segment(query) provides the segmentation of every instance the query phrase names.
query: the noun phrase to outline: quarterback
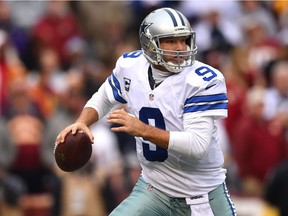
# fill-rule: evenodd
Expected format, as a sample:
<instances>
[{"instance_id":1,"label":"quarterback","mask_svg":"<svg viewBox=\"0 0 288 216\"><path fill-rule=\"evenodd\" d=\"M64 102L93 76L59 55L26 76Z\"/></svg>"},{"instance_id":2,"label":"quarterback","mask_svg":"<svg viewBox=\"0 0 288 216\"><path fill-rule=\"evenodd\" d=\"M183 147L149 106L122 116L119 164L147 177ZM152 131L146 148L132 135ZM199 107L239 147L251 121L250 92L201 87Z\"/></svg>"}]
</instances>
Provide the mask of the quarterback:
<instances>
[{"instance_id":1,"label":"quarterback","mask_svg":"<svg viewBox=\"0 0 288 216\"><path fill-rule=\"evenodd\" d=\"M117 207L111 212L110 216L213 216L224 216L237 215L225 184L226 171L223 167L224 159L218 139L217 127L215 123L218 119L227 117L228 102L224 77L219 70L194 59L197 51L196 42L196 34L192 29L186 17L180 12L171 8L160 8L150 13L143 21L140 27L139 34L140 43L142 49L123 54L118 60L112 73L86 104L81 114L74 124L68 126L57 136L56 143L62 142L70 131L75 134L77 130L84 130L90 137L92 142L94 138L89 128L93 123L106 116L109 123L121 125L110 129L115 132L125 132L135 136L137 148L137 155L142 168L142 172L131 194ZM123 104L126 108L116 108Z\"/></svg>"}]
</instances>

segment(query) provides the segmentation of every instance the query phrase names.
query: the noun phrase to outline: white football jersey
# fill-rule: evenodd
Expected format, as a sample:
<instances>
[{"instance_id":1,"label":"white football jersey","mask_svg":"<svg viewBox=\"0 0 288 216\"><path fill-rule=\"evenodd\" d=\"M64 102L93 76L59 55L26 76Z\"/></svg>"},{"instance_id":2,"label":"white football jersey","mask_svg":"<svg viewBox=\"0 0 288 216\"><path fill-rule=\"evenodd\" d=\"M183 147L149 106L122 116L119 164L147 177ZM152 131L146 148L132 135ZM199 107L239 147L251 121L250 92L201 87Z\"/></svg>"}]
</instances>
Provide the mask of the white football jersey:
<instances>
[{"instance_id":1,"label":"white football jersey","mask_svg":"<svg viewBox=\"0 0 288 216\"><path fill-rule=\"evenodd\" d=\"M112 74L104 83L106 92L110 103L122 103L127 105L129 112L147 124L169 131L183 131L183 115L188 114L198 116L211 116L215 119L226 117L228 105L225 81L223 75L216 69L201 62L197 61L190 67L186 68L181 72L167 77L159 86L152 90L149 84L148 73L149 63L143 55L142 51L138 50L130 53L126 53L118 59L116 66ZM226 170L222 168L224 161L220 145L218 141L217 128L215 124L213 131L213 135L208 151L203 158L199 160L171 151L161 148L150 142L140 137L136 137L137 149L137 155L140 161L142 168L142 174L145 180L155 187L173 197L189 197L210 192L225 180Z\"/></svg>"}]
</instances>

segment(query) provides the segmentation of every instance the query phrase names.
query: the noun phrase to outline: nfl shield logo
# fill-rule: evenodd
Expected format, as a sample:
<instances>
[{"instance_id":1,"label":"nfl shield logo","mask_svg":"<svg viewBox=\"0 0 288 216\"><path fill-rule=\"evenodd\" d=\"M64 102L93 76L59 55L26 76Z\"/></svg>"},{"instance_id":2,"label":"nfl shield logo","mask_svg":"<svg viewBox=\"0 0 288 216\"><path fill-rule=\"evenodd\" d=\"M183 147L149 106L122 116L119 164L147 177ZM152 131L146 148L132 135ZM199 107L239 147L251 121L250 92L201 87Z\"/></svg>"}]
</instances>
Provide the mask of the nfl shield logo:
<instances>
[{"instance_id":1,"label":"nfl shield logo","mask_svg":"<svg viewBox=\"0 0 288 216\"><path fill-rule=\"evenodd\" d=\"M150 93L149 96L149 100L152 101L154 100L154 94Z\"/></svg>"}]
</instances>

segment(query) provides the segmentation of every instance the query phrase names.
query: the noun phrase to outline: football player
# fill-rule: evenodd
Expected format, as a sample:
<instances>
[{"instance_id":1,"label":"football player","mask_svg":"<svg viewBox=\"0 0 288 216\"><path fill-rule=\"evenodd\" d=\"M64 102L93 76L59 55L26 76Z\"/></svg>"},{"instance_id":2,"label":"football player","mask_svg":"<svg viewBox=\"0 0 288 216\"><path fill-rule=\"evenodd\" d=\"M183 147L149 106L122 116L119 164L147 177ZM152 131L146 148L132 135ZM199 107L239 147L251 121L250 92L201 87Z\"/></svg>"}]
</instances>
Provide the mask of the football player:
<instances>
[{"instance_id":1,"label":"football player","mask_svg":"<svg viewBox=\"0 0 288 216\"><path fill-rule=\"evenodd\" d=\"M143 21L140 27L139 34L142 50L138 50L124 54L119 58L111 75L87 103L77 121L63 130L56 139L56 143L63 142L66 135L70 132L74 133L78 130L83 130L94 140L88 127L104 116L110 111L107 117L108 122L121 126L111 128L115 132L126 132L135 136L137 147L137 153L142 169L142 173L132 192L110 215L115 216L200 216L209 216L213 215L220 216L236 215L234 205L231 200L225 183L226 171L223 167L224 159L218 139L217 127L215 123L218 119L227 117L228 102L224 77L219 70L194 59L197 49L195 42L196 35L185 16L180 12L171 8L160 8L150 13ZM120 104L125 105L126 109L112 109Z\"/></svg>"}]
</instances>

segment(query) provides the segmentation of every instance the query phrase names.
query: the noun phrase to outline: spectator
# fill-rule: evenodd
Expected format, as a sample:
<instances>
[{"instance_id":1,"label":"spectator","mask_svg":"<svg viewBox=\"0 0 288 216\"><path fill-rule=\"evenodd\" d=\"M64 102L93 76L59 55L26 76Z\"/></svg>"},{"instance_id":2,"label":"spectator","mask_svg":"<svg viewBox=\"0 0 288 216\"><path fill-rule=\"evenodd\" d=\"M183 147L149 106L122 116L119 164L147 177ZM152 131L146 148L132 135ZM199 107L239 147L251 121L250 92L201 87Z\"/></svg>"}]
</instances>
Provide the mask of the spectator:
<instances>
[{"instance_id":1,"label":"spectator","mask_svg":"<svg viewBox=\"0 0 288 216\"><path fill-rule=\"evenodd\" d=\"M232 52L230 61L224 66L222 70L226 80L228 99L229 97L229 113L228 117L224 121L225 127L227 131L229 138L231 142L231 149L233 149L233 141L232 134L237 128L239 118L243 115L242 111L242 105L245 101L246 93L249 88L249 83L252 72L247 60L247 56L245 50L241 48L235 47Z\"/></svg>"},{"instance_id":2,"label":"spectator","mask_svg":"<svg viewBox=\"0 0 288 216\"><path fill-rule=\"evenodd\" d=\"M180 3L179 8L189 17L194 29L200 37L197 38L197 45L199 54L202 55L202 52L208 52L211 50L223 51L227 51L233 46L235 46L242 42L243 36L240 28L238 22L238 18L240 10L238 3L230 1L223 4L218 1L207 2L203 1L190 2L192 1L184 1Z\"/></svg>"},{"instance_id":3,"label":"spectator","mask_svg":"<svg viewBox=\"0 0 288 216\"><path fill-rule=\"evenodd\" d=\"M202 15L212 10L217 11L221 17L221 19L233 20L237 20L241 14L241 9L238 2L234 1L228 1L223 4L223 2L219 1L181 1L179 4L179 8L181 12L182 10L184 14L191 19L192 16L198 17L195 19L202 19Z\"/></svg>"},{"instance_id":4,"label":"spectator","mask_svg":"<svg viewBox=\"0 0 288 216\"><path fill-rule=\"evenodd\" d=\"M18 177L9 172L9 168L14 160L16 154L16 150L15 146L11 144L11 139L8 135L6 124L6 120L4 118L0 118L0 138L1 136L0 143L0 206L1 202L13 207L16 209L20 209L20 200L23 195L28 191L23 181ZM1 207L0 212L1 214L4 213Z\"/></svg>"},{"instance_id":5,"label":"spectator","mask_svg":"<svg viewBox=\"0 0 288 216\"><path fill-rule=\"evenodd\" d=\"M199 51L204 52L210 50L217 50L226 52L230 50L232 47L237 45L241 43L243 38L241 30L235 23L228 19L222 18L217 10L211 9L203 14L201 19L195 26L195 31L202 37L199 37Z\"/></svg>"},{"instance_id":6,"label":"spectator","mask_svg":"<svg viewBox=\"0 0 288 216\"><path fill-rule=\"evenodd\" d=\"M270 35L265 26L266 23L262 20L251 18L243 23L243 32L244 36L245 44L243 44L246 48L248 52L247 54L250 65L256 70L262 71L269 62L278 58L281 56L281 42L277 38L276 34Z\"/></svg>"},{"instance_id":7,"label":"spectator","mask_svg":"<svg viewBox=\"0 0 288 216\"><path fill-rule=\"evenodd\" d=\"M93 49L92 52L100 61L104 61L108 60L114 63L117 57L115 51L115 47L122 43L124 37L128 37L130 33L135 35L127 30L134 20L129 4L123 1L103 2L105 1L78 1L75 6L83 31L86 35L86 38L89 42L91 48Z\"/></svg>"},{"instance_id":8,"label":"spectator","mask_svg":"<svg viewBox=\"0 0 288 216\"><path fill-rule=\"evenodd\" d=\"M0 29L0 114L3 114L4 110L8 109L7 104L7 90L11 84L15 79L20 79L25 77L27 73L26 69L18 57L18 54L13 45L10 43L8 35L6 32Z\"/></svg>"},{"instance_id":9,"label":"spectator","mask_svg":"<svg viewBox=\"0 0 288 216\"><path fill-rule=\"evenodd\" d=\"M26 2L18 1L7 1L6 3L9 8L10 8L11 14L11 21L18 27L26 31L29 33L38 20L44 15L48 2L46 1L30 1Z\"/></svg>"},{"instance_id":10,"label":"spectator","mask_svg":"<svg viewBox=\"0 0 288 216\"><path fill-rule=\"evenodd\" d=\"M264 87L254 87L248 90L245 109L245 115L238 122L237 130L234 130L233 143L234 141L233 152L237 166L242 188L241 189L242 194L262 197L264 188L265 178L272 168L280 163L285 157L285 143L283 131L274 131L271 127L271 122L265 120L263 113L265 94L266 92Z\"/></svg>"},{"instance_id":11,"label":"spectator","mask_svg":"<svg viewBox=\"0 0 288 216\"><path fill-rule=\"evenodd\" d=\"M288 46L288 7L285 8L287 9L283 11L279 16L279 26L280 28L278 34L277 34L279 39L282 43L283 44L287 46Z\"/></svg>"},{"instance_id":12,"label":"spectator","mask_svg":"<svg viewBox=\"0 0 288 216\"><path fill-rule=\"evenodd\" d=\"M25 63L26 63L27 58L28 60L27 54L29 47L30 38L29 37L29 32L25 29L20 26L19 26L14 22L13 17L12 9L9 1L1 1L0 4L0 29L5 31L6 32L10 42L15 49L16 49L20 59Z\"/></svg>"},{"instance_id":13,"label":"spectator","mask_svg":"<svg viewBox=\"0 0 288 216\"><path fill-rule=\"evenodd\" d=\"M257 22L261 21L264 30L268 36L269 37L274 36L277 30L277 25L275 17L273 15L272 9L273 8L269 7L269 3L261 1L257 1L253 0L254 1L240 1L239 3L241 7L241 15L240 22L245 25L245 24L254 23L251 21L257 21Z\"/></svg>"},{"instance_id":14,"label":"spectator","mask_svg":"<svg viewBox=\"0 0 288 216\"><path fill-rule=\"evenodd\" d=\"M40 70L36 73L30 73L29 76L32 87L31 95L34 100L38 105L43 113L45 118L47 118L51 116L55 110L58 103L58 98L64 91L66 87L65 76L65 72L62 71L61 68L58 55L55 50L48 48L44 48L39 54Z\"/></svg>"},{"instance_id":15,"label":"spectator","mask_svg":"<svg viewBox=\"0 0 288 216\"><path fill-rule=\"evenodd\" d=\"M42 49L49 47L53 49L59 56L60 62L60 66L66 69L69 64L69 60L65 49L66 44L73 38L78 36L81 37L81 31L75 16L70 10L69 5L67 1L52 1L54 0L48 2L47 9L46 13L43 15L33 27L31 31L33 41L35 46L34 49L35 53L34 58L38 59L37 58Z\"/></svg>"},{"instance_id":16,"label":"spectator","mask_svg":"<svg viewBox=\"0 0 288 216\"><path fill-rule=\"evenodd\" d=\"M16 150L16 155L8 170L22 180L27 188L27 192L25 195L46 193L52 196L54 201L53 210L53 215L59 215L59 199L60 183L58 178L53 171L44 165L40 152L43 144L44 125L43 118L40 110L30 97L29 92L29 87L26 79L22 80L15 80L11 85L9 89L8 99L9 109L5 112L5 116L7 119L7 127L8 131L7 136L11 137L11 142Z\"/></svg>"},{"instance_id":17,"label":"spectator","mask_svg":"<svg viewBox=\"0 0 288 216\"><path fill-rule=\"evenodd\" d=\"M265 113L265 117L268 119L272 119L273 118L279 113L283 113L284 115L288 115L288 98L287 100L288 94L288 72L287 74L288 61L284 60L282 61L277 61L272 67L270 74L270 87L268 88L268 92L266 97L265 110L264 108Z\"/></svg>"},{"instance_id":18,"label":"spectator","mask_svg":"<svg viewBox=\"0 0 288 216\"><path fill-rule=\"evenodd\" d=\"M288 130L287 126L288 120L288 72L287 74L288 60L280 60L275 62L271 69L270 80L271 85L268 90L265 102L264 112L265 118L266 118L272 121L272 127L275 131L280 130L285 130L285 137L288 142ZM288 146L286 150L288 154Z\"/></svg>"}]
</instances>

